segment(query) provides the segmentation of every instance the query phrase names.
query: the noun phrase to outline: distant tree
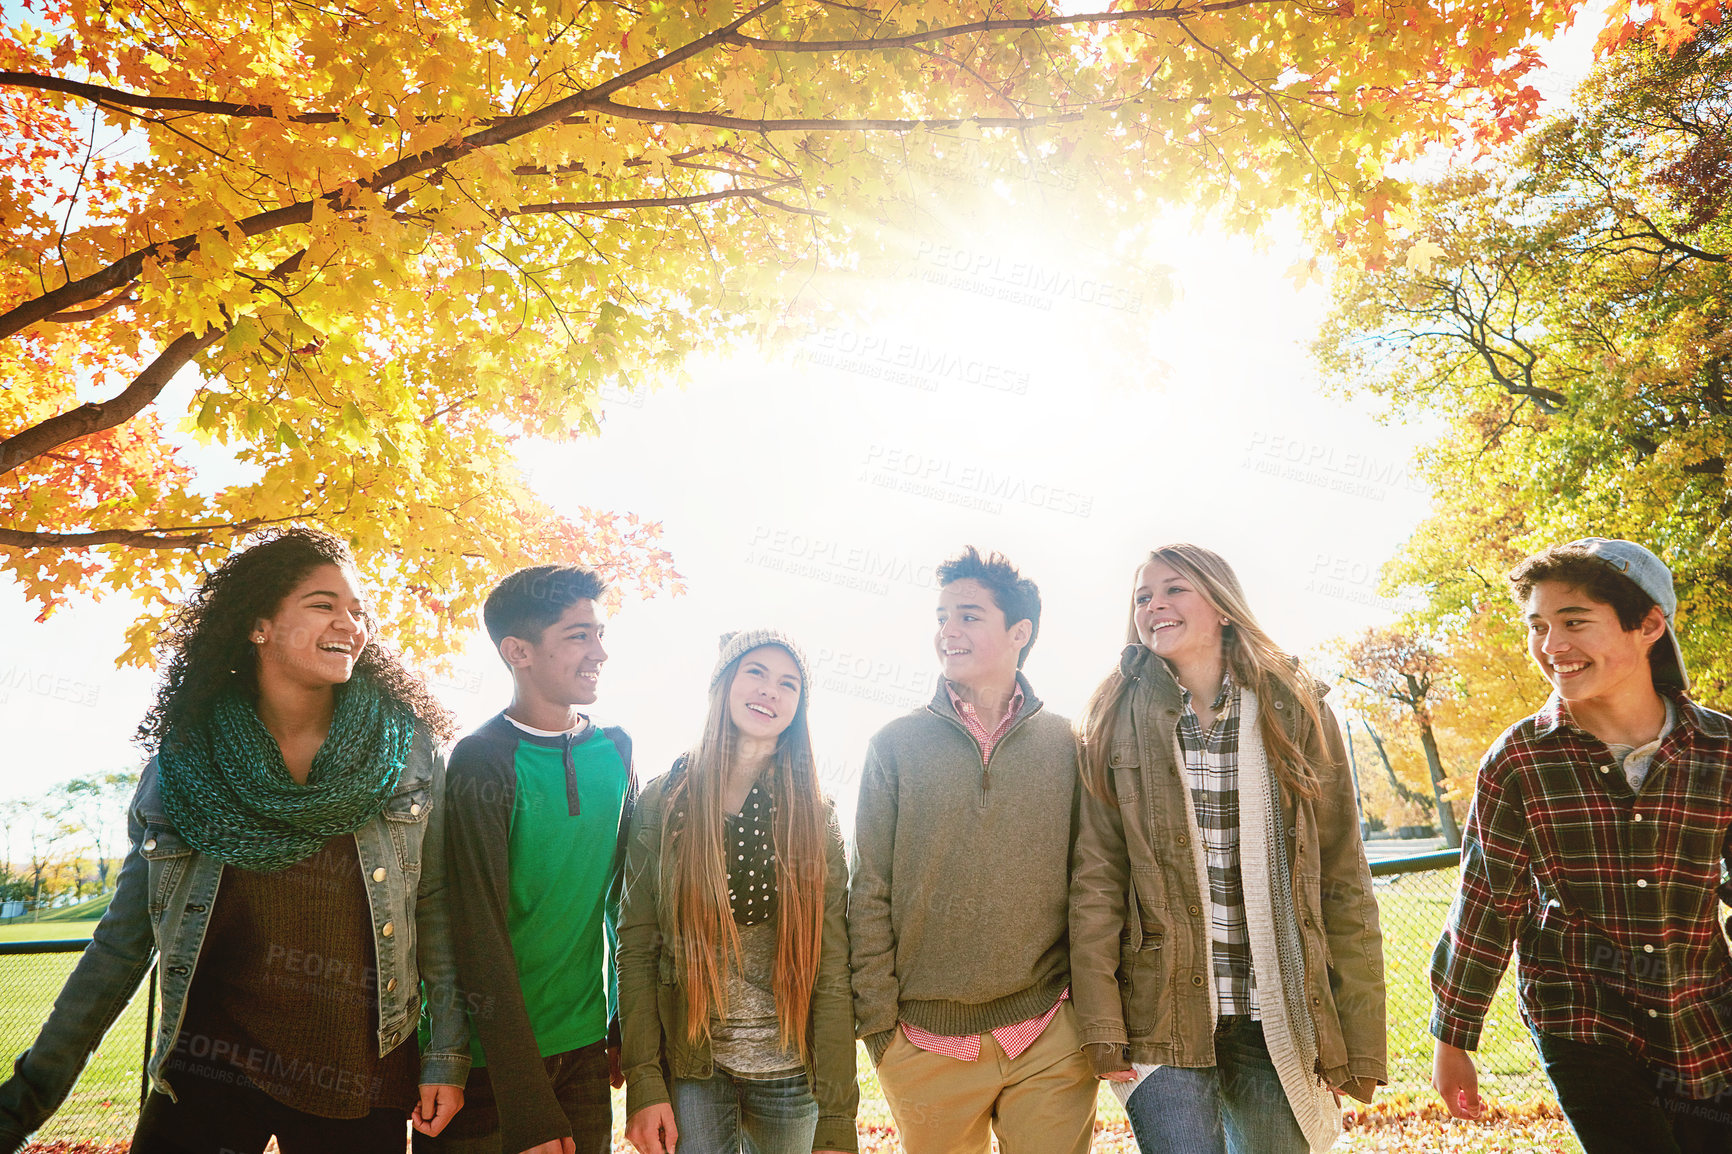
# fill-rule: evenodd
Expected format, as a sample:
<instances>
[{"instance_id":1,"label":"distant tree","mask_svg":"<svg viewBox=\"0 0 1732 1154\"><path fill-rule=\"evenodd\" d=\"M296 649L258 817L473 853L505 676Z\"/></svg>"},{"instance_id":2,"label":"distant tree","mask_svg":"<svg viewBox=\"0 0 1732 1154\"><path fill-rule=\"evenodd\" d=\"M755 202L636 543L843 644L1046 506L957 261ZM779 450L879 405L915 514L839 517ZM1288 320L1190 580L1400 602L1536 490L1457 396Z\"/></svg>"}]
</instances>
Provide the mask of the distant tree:
<instances>
[{"instance_id":1,"label":"distant tree","mask_svg":"<svg viewBox=\"0 0 1732 1154\"><path fill-rule=\"evenodd\" d=\"M66 781L53 789L63 819L84 835L91 847L98 891L107 891L112 864L119 858L122 847L118 844L126 828L126 806L137 786L141 770L136 768L128 771L114 771Z\"/></svg>"},{"instance_id":2,"label":"distant tree","mask_svg":"<svg viewBox=\"0 0 1732 1154\"><path fill-rule=\"evenodd\" d=\"M1447 840L1454 821L1453 803L1471 797L1479 762L1501 733L1544 703L1548 688L1525 654L1524 631L1507 596L1477 617L1448 619L1442 628L1428 629L1413 623L1371 630L1331 645L1350 706L1372 723L1363 727L1392 786L1384 792L1398 804L1432 809ZM1420 779L1428 787L1422 795L1397 768L1423 767Z\"/></svg>"},{"instance_id":3,"label":"distant tree","mask_svg":"<svg viewBox=\"0 0 1732 1154\"><path fill-rule=\"evenodd\" d=\"M1344 650L1343 680L1360 691L1358 705L1365 712L1377 711L1395 718L1414 733L1424 754L1441 835L1448 846L1460 845L1460 831L1449 797L1451 785L1443 764L1431 715L1436 701L1449 694L1448 669L1444 659L1423 637L1398 629L1372 629Z\"/></svg>"},{"instance_id":4,"label":"distant tree","mask_svg":"<svg viewBox=\"0 0 1732 1154\"><path fill-rule=\"evenodd\" d=\"M0 802L0 886L14 886L21 892L5 894L10 899L23 900L28 894L23 871L19 870L17 860L14 856L14 847L24 840L24 830L29 820L29 804L21 798L8 798Z\"/></svg>"},{"instance_id":5,"label":"distant tree","mask_svg":"<svg viewBox=\"0 0 1732 1154\"><path fill-rule=\"evenodd\" d=\"M1435 800L1429 791L1415 789L1397 773L1383 738L1371 723L1362 716L1357 718L1351 735L1359 776L1362 798L1367 820L1375 818L1379 825L1389 828L1411 825L1435 812Z\"/></svg>"},{"instance_id":6,"label":"distant tree","mask_svg":"<svg viewBox=\"0 0 1732 1154\"><path fill-rule=\"evenodd\" d=\"M62 808L50 794L34 799L25 809L23 825L28 855L26 860L32 902L39 908L52 898L78 828L65 820Z\"/></svg>"},{"instance_id":7,"label":"distant tree","mask_svg":"<svg viewBox=\"0 0 1732 1154\"><path fill-rule=\"evenodd\" d=\"M1452 632L1508 614L1503 573L1542 546L1592 534L1633 538L1647 544L1671 564L1679 591L1683 641L1699 695L1725 701L1732 684L1732 442L1732 34L1714 4L1695 13L1707 25L1674 52L1637 40L1609 55L1577 90L1568 110L1527 134L1494 164L1467 168L1394 197L1388 248L1376 258L1341 262L1333 312L1317 346L1327 379L1340 389L1382 400L1396 417L1443 422L1448 430L1421 454L1435 492L1433 510L1390 568L1391 581L1424 592L1428 607L1415 620L1424 629Z\"/></svg>"}]
</instances>

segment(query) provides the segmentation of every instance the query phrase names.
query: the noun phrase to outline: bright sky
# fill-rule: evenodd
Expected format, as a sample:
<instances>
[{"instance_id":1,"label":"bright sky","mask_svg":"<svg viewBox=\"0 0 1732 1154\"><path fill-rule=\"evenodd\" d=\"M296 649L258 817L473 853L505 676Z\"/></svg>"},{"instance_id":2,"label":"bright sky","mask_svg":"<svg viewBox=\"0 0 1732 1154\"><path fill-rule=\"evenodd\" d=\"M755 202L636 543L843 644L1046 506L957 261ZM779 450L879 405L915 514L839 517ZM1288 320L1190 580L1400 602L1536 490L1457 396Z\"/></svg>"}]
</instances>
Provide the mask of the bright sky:
<instances>
[{"instance_id":1,"label":"bright sky","mask_svg":"<svg viewBox=\"0 0 1732 1154\"><path fill-rule=\"evenodd\" d=\"M781 350L693 364L689 389L611 399L600 438L568 446L525 444L522 457L536 488L555 505L626 509L662 524L689 594L627 603L607 628L610 654L595 715L633 732L642 777L657 774L699 734L718 633L735 628L778 624L804 643L814 670L812 726L826 783L847 815L865 742L879 725L929 700L935 686L933 566L965 544L1003 551L1040 585L1046 611L1026 672L1051 707L1073 716L1120 650L1132 570L1155 544L1188 539L1221 551L1238 570L1257 613L1278 642L1297 652L1395 616L1377 590L1377 572L1425 513L1428 498L1408 467L1423 430L1379 427L1362 407L1320 395L1305 351L1327 304L1319 286L1299 290L1283 273L1306 254L1296 237L1274 230L1263 246L1175 221L1130 251L1046 233L1036 224L966 215L907 242L892 275L814 286L871 318L817 331ZM15 587L0 585L0 718L12 753L0 775L0 796L32 795L58 780L140 761L128 737L149 705L153 676L112 667L134 608L122 599L79 603L38 625ZM509 680L477 624L468 650L436 688L468 728L508 702ZM1583 51L1578 38L1564 54L1572 77ZM1047 179L1042 195L1064 198L1064 181ZM931 180L977 180L962 168Z\"/></svg>"},{"instance_id":2,"label":"bright sky","mask_svg":"<svg viewBox=\"0 0 1732 1154\"><path fill-rule=\"evenodd\" d=\"M915 247L900 276L862 286L877 302L873 321L819 330L771 359L748 356L694 366L692 387L610 402L600 438L570 446L526 445L523 460L536 488L557 505L626 509L661 523L690 593L626 604L609 626L610 659L596 713L633 731L643 775L659 772L698 734L719 632L763 623L781 625L804 643L814 668L813 728L826 776L846 809L864 742L881 723L929 699L934 686L932 567L965 544L1004 551L1041 586L1046 612L1028 670L1036 689L1061 711L1074 714L1121 648L1132 568L1160 541L1193 540L1222 551L1237 567L1264 622L1284 645L1300 650L1392 615L1376 592L1376 573L1425 510L1425 495L1407 470L1414 434L1377 426L1356 408L1319 396L1303 350L1325 306L1320 289L1297 292L1281 274L1299 255L1291 243L1259 254L1244 240L1172 230L1150 255L1172 268L1180 299L1159 309L1151 286L1112 276L1111 257L1055 258L1023 238L985 232ZM0 715L14 750L4 790L29 794L60 778L137 760L127 737L148 705L151 678L111 667L130 605L81 603L38 626L13 588L0 593L9 640L0 669ZM508 700L508 679L477 627L474 643L438 688L467 726L483 720Z\"/></svg>"}]
</instances>

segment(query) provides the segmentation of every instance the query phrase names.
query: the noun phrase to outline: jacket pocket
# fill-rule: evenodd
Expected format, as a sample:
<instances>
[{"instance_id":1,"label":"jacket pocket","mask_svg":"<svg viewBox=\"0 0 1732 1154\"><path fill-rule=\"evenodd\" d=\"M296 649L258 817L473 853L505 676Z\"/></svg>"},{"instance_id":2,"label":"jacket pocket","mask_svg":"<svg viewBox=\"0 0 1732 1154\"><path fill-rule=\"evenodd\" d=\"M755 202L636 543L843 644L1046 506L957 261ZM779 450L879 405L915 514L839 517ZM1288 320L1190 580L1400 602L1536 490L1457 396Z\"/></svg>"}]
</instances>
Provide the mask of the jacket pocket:
<instances>
[{"instance_id":1,"label":"jacket pocket","mask_svg":"<svg viewBox=\"0 0 1732 1154\"><path fill-rule=\"evenodd\" d=\"M1170 1033L1172 1011L1167 989L1170 977L1169 953L1166 949L1167 920L1163 909L1150 903L1147 894L1138 888L1138 880L1134 874L1128 904L1129 921L1137 927L1133 942L1129 935L1122 943L1119 973L1120 994L1127 1036L1132 1042Z\"/></svg>"},{"instance_id":2,"label":"jacket pocket","mask_svg":"<svg viewBox=\"0 0 1732 1154\"><path fill-rule=\"evenodd\" d=\"M1115 794L1122 808L1136 800L1140 789L1140 752L1135 741L1121 741L1113 742L1109 756L1109 769Z\"/></svg>"},{"instance_id":3,"label":"jacket pocket","mask_svg":"<svg viewBox=\"0 0 1732 1154\"><path fill-rule=\"evenodd\" d=\"M418 782L405 786L389 797L382 812L400 866L407 871L418 872L420 868L422 844L425 836L431 803L431 783Z\"/></svg>"},{"instance_id":4,"label":"jacket pocket","mask_svg":"<svg viewBox=\"0 0 1732 1154\"><path fill-rule=\"evenodd\" d=\"M148 889L150 896L150 914L153 920L160 920L165 912L177 886L185 875L195 851L178 833L166 824L158 824L155 820L147 818L147 824L140 845L140 852L147 862Z\"/></svg>"},{"instance_id":5,"label":"jacket pocket","mask_svg":"<svg viewBox=\"0 0 1732 1154\"><path fill-rule=\"evenodd\" d=\"M1120 995L1127 1038L1131 1043L1170 1036L1172 1028L1172 1006L1168 991L1170 975L1165 953L1161 948L1162 934L1145 935L1145 941L1150 947L1122 958L1119 973Z\"/></svg>"}]
</instances>

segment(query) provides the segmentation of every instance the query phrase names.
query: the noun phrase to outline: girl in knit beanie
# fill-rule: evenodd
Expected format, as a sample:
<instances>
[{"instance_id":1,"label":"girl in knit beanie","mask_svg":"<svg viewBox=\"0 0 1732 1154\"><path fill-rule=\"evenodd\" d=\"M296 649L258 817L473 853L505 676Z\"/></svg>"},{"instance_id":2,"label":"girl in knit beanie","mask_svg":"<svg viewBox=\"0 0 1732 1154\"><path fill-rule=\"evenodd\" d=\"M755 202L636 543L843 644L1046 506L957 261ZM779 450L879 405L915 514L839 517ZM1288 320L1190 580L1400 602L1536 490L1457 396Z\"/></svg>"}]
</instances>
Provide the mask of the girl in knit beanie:
<instances>
[{"instance_id":1,"label":"girl in knit beanie","mask_svg":"<svg viewBox=\"0 0 1732 1154\"><path fill-rule=\"evenodd\" d=\"M802 649L781 631L762 629L724 635L711 683L708 721L696 748L646 788L634 811L620 933L619 961L623 1067L628 1089L628 1138L646 1154L717 1154L857 1150L855 1052L845 924L847 873L839 826L819 788L807 721L810 671Z\"/></svg>"}]
</instances>

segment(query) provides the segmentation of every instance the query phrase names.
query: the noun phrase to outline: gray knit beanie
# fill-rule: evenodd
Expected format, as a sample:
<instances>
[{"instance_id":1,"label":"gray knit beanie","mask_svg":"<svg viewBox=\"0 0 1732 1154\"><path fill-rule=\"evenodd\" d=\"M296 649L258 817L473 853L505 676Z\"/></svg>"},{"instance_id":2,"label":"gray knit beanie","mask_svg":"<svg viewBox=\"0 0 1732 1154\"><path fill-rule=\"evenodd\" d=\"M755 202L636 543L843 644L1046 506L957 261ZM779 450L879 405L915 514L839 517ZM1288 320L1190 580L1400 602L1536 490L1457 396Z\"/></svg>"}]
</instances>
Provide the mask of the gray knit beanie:
<instances>
[{"instance_id":1,"label":"gray knit beanie","mask_svg":"<svg viewBox=\"0 0 1732 1154\"><path fill-rule=\"evenodd\" d=\"M728 666L748 652L761 646L774 644L782 648L792 656L801 677L803 698L810 696L811 680L806 656L798 644L779 629L761 628L721 634L719 641L719 656L710 680L711 689L716 686Z\"/></svg>"}]
</instances>

